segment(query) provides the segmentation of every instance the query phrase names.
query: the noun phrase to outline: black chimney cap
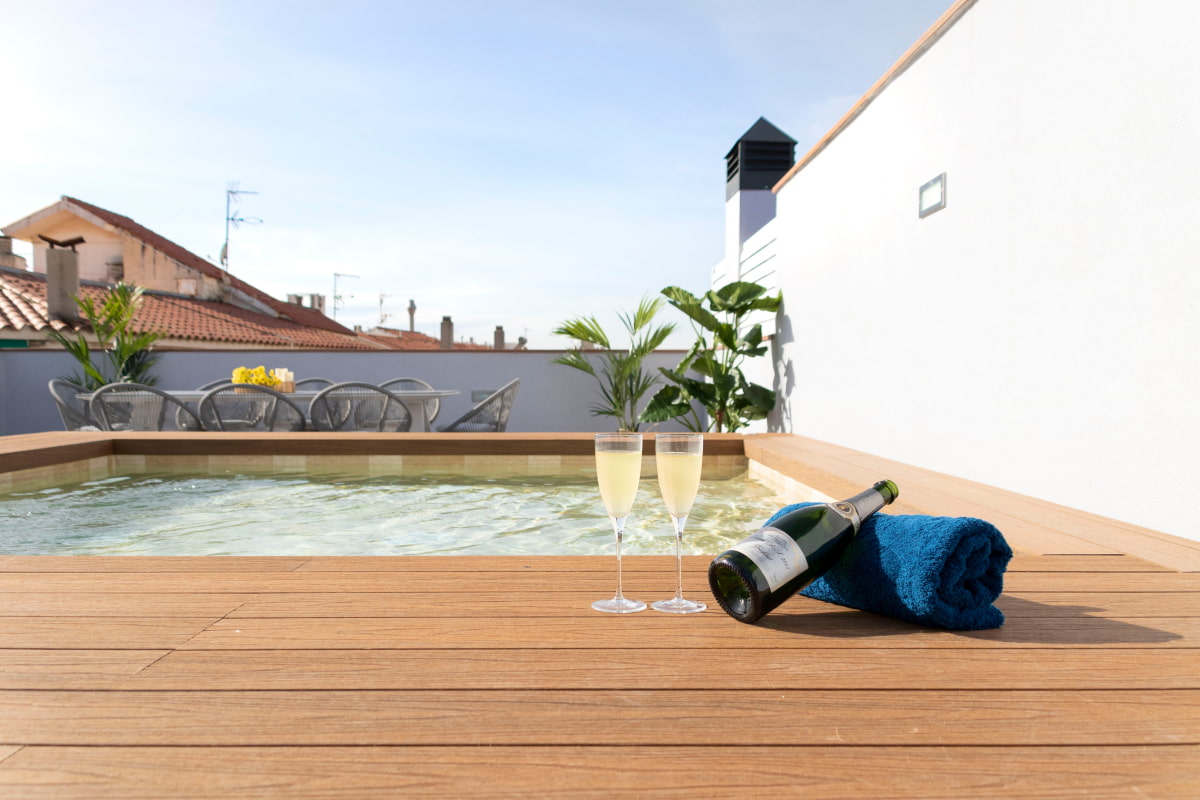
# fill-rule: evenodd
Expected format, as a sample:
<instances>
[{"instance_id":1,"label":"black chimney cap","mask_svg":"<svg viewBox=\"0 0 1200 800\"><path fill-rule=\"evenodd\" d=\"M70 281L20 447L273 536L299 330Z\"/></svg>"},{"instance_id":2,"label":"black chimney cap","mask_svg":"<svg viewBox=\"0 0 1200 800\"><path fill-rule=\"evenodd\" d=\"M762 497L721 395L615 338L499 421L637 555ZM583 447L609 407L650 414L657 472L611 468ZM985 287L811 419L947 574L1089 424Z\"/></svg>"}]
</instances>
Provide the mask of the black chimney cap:
<instances>
[{"instance_id":1,"label":"black chimney cap","mask_svg":"<svg viewBox=\"0 0 1200 800\"><path fill-rule=\"evenodd\" d=\"M796 141L761 116L737 141L726 156L727 168L727 199L740 190L768 190L795 164L795 149Z\"/></svg>"}]
</instances>

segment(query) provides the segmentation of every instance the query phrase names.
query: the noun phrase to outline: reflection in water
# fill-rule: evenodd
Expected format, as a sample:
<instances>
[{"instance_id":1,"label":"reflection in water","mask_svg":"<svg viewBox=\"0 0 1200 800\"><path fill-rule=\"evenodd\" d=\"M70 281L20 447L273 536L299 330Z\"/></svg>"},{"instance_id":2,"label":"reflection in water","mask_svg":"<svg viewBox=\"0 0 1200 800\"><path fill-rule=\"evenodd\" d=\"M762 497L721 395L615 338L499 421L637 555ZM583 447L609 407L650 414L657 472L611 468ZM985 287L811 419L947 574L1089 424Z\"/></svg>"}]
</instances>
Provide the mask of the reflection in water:
<instances>
[{"instance_id":1,"label":"reflection in water","mask_svg":"<svg viewBox=\"0 0 1200 800\"><path fill-rule=\"evenodd\" d=\"M592 469L566 474L540 475L423 473L416 475L140 474L78 483L47 490L0 495L0 554L115 555L352 555L451 554L498 555L610 555L613 551L612 530L600 500ZM745 474L744 468L707 470L684 537L685 553L714 555L744 536L788 500ZM644 475L622 549L625 554L674 554L672 529L652 474Z\"/></svg>"}]
</instances>

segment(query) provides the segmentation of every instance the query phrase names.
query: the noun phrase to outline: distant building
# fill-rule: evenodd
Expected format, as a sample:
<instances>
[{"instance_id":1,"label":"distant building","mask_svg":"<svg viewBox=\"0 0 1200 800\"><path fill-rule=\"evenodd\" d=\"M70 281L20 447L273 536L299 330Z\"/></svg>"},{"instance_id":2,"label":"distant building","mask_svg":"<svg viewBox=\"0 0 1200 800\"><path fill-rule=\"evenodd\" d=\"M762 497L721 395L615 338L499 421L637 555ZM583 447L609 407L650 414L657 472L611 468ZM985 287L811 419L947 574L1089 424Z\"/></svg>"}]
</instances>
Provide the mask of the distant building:
<instances>
[{"instance_id":1,"label":"distant building","mask_svg":"<svg viewBox=\"0 0 1200 800\"><path fill-rule=\"evenodd\" d=\"M257 349L410 350L440 349L439 340L419 333L384 330L368 335L349 329L324 314L324 295L310 295L308 306L300 295L291 295L283 302L125 216L65 195L61 200L3 228L4 237L0 237L0 347L35 347L49 344L48 330L84 330L87 326L74 318L72 294L101 300L111 286L120 281L142 287L144 300L136 321L144 329L166 334L156 347L180 349L238 348ZM49 251L61 245L75 250L77 272L59 270ZM32 271L21 256L12 255L10 237L33 245ZM455 343L452 349L491 349L481 345Z\"/></svg>"}]
</instances>

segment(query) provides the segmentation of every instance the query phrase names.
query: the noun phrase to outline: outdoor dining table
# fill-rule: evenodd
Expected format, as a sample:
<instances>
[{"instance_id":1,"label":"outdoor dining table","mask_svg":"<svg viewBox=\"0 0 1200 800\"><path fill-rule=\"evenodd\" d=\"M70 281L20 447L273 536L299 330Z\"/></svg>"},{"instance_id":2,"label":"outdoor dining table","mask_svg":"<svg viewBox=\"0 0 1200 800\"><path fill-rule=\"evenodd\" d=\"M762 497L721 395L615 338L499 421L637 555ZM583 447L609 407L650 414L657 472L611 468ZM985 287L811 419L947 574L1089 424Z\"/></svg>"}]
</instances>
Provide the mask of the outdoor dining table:
<instances>
[{"instance_id":1,"label":"outdoor dining table","mask_svg":"<svg viewBox=\"0 0 1200 800\"><path fill-rule=\"evenodd\" d=\"M439 399L460 394L459 390L392 390L387 390L403 403L412 417L411 432L429 432L431 423L426 410L426 400ZM180 390L162 389L165 393L182 402L195 413L200 401L210 390ZM283 395L299 405L308 418L308 410L312 400L319 392L315 391L294 391ZM92 393L78 395L80 399L90 403Z\"/></svg>"}]
</instances>

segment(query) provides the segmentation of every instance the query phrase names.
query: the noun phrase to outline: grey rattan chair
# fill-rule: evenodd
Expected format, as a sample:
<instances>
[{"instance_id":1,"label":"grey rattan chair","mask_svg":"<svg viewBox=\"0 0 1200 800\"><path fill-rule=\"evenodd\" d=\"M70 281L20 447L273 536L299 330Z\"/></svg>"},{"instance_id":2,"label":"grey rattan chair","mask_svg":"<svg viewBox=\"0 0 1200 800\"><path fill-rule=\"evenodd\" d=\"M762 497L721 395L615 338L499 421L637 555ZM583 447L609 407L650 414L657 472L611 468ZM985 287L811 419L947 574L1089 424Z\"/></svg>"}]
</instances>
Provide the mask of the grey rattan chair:
<instances>
[{"instance_id":1,"label":"grey rattan chair","mask_svg":"<svg viewBox=\"0 0 1200 800\"><path fill-rule=\"evenodd\" d=\"M346 382L333 385L322 390L314 397L310 406L310 418L315 428L320 431L360 431L405 432L411 429L411 415L399 398L373 384L362 382Z\"/></svg>"},{"instance_id":2,"label":"grey rattan chair","mask_svg":"<svg viewBox=\"0 0 1200 800\"><path fill-rule=\"evenodd\" d=\"M231 378L223 378L207 382L197 388L197 391L207 391L222 386L232 384Z\"/></svg>"},{"instance_id":3,"label":"grey rattan chair","mask_svg":"<svg viewBox=\"0 0 1200 800\"><path fill-rule=\"evenodd\" d=\"M391 390L434 390L432 385L420 379L407 377L392 379L380 384L380 388ZM440 398L432 398L424 401L426 420L430 427L440 410Z\"/></svg>"},{"instance_id":4,"label":"grey rattan chair","mask_svg":"<svg viewBox=\"0 0 1200 800\"><path fill-rule=\"evenodd\" d=\"M82 387L68 381L53 378L49 383L49 390L55 402L64 425L64 429L68 431L97 431L101 429L91 416L86 402L78 398L80 394L85 393Z\"/></svg>"},{"instance_id":5,"label":"grey rattan chair","mask_svg":"<svg viewBox=\"0 0 1200 800\"><path fill-rule=\"evenodd\" d=\"M215 387L201 398L198 409L200 421L207 430L218 431L299 431L304 429L306 419L303 411L285 395L267 387L253 384L231 385Z\"/></svg>"},{"instance_id":6,"label":"grey rattan chair","mask_svg":"<svg viewBox=\"0 0 1200 800\"><path fill-rule=\"evenodd\" d=\"M508 420L520 381L520 379L514 379L478 404L471 410L455 421L437 430L445 432L505 432Z\"/></svg>"},{"instance_id":7,"label":"grey rattan chair","mask_svg":"<svg viewBox=\"0 0 1200 800\"><path fill-rule=\"evenodd\" d=\"M92 395L89 405L90 413L102 430L115 431L128 431L199 430L201 426L199 419L185 404L166 393L152 387L135 383L119 383L103 386Z\"/></svg>"}]
</instances>

